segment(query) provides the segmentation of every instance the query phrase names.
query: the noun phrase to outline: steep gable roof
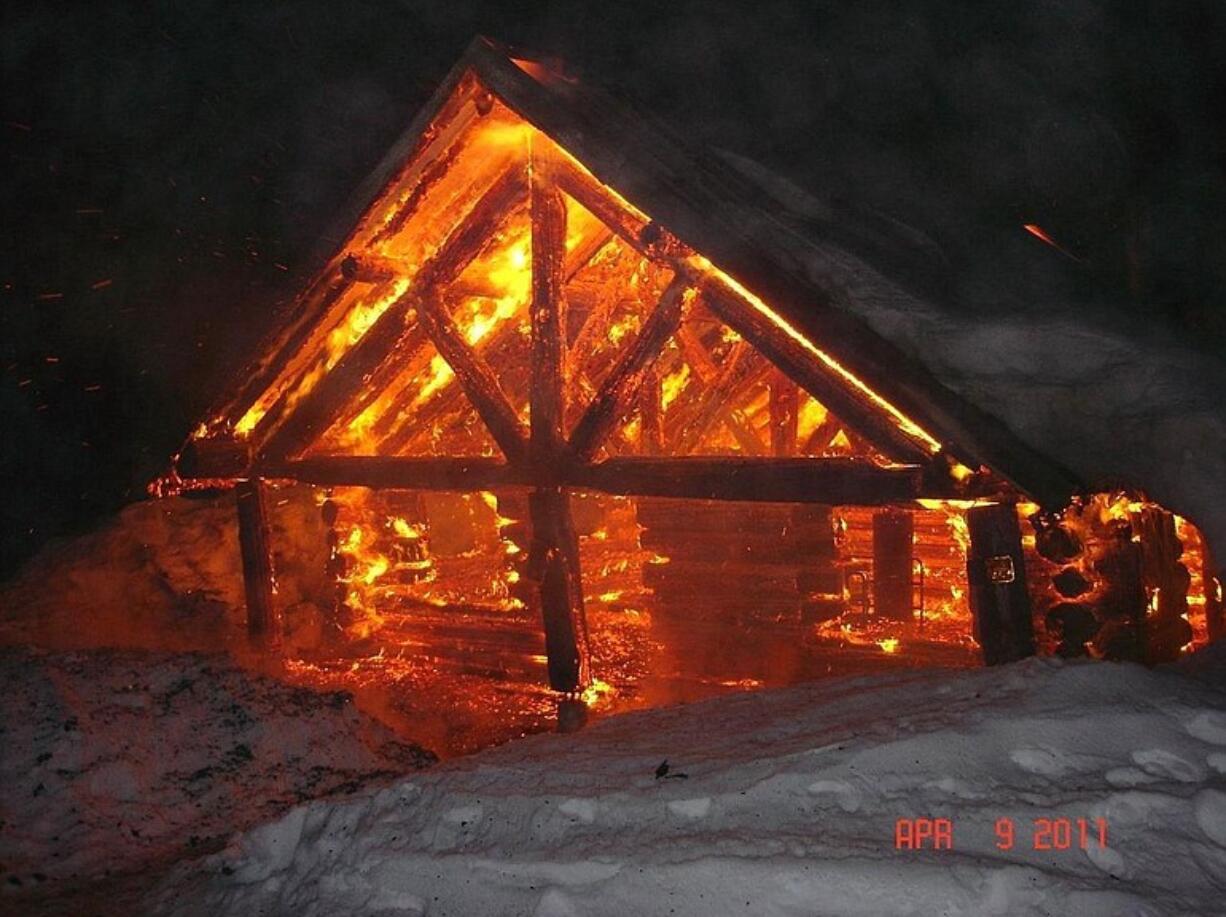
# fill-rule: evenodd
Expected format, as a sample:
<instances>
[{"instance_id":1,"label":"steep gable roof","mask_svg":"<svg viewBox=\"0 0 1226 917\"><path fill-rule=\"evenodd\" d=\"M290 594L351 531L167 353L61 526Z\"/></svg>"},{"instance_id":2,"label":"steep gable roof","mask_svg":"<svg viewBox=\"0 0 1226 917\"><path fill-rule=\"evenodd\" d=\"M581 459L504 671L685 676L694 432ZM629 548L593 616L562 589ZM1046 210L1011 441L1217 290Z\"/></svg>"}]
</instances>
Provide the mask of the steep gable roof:
<instances>
[{"instance_id":1,"label":"steep gable roof","mask_svg":"<svg viewBox=\"0 0 1226 917\"><path fill-rule=\"evenodd\" d=\"M295 311L208 424L209 432L228 428L250 433L273 403L268 395L280 369L320 331L320 314L345 294L335 282L337 272L378 271L347 256L361 240L370 241L373 222L388 217L378 204L405 184L405 175L447 128L452 109L469 104L487 90L503 107L556 143L568 165L593 178L607 191L600 200L584 202L628 233L641 233L648 218L655 234L700 257L698 271L730 297L751 305L749 317L783 329L783 347L797 346L816 367L812 380L851 414L864 402L892 417L894 429L884 430L885 439L910 455L892 454L903 462L920 456L987 468L1045 505L1060 505L1079 485L1071 474L1018 439L1005 425L943 386L914 355L901 350L841 304L848 296L900 304L941 295L916 276L902 249L875 235L868 258L862 235L828 226L799 229L773 212L762 190L724 160L687 145L666 125L542 64L520 58L486 38L475 40L428 104L358 192L340 221L345 244L300 300ZM405 291L394 283L383 292L382 308ZM828 270L816 280L810 268L816 258ZM420 267L429 257L422 251L405 257ZM411 210L412 200L399 200L400 211ZM325 367L329 375L337 368L339 357ZM508 206L516 189L499 205Z\"/></svg>"}]
</instances>

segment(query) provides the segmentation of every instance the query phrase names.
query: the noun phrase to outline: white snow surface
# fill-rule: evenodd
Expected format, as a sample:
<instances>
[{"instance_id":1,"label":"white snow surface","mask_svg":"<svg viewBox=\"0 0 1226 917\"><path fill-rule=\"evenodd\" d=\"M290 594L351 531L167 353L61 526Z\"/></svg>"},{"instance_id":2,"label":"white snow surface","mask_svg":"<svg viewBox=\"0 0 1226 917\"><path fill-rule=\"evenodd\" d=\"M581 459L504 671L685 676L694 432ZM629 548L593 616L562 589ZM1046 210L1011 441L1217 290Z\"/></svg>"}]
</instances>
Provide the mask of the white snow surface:
<instances>
[{"instance_id":1,"label":"white snow surface","mask_svg":"<svg viewBox=\"0 0 1226 917\"><path fill-rule=\"evenodd\" d=\"M221 847L234 830L271 818L305 799L344 792L432 763L433 756L397 739L385 726L355 708L349 695L296 688L241 670L222 656L111 650L60 654L5 647L0 658L0 913L26 895L57 896L90 880L144 870Z\"/></svg>"},{"instance_id":2,"label":"white snow surface","mask_svg":"<svg viewBox=\"0 0 1226 917\"><path fill-rule=\"evenodd\" d=\"M540 735L451 762L349 799L314 801L233 840L226 850L172 872L148 903L160 915L576 915L1038 915L1221 915L1226 873L1226 695L1219 652L1216 662L1151 671L1135 665L1034 659L1006 667L957 673L932 671L829 681L619 716L574 735ZM897 818L950 818L952 850L895 850ZM1072 819L1071 849L1034 850L1034 819ZM1011 818L1016 838L1013 849L999 850L994 825ZM655 778L662 759L686 778ZM1080 849L1078 818L1092 825L1087 849ZM1107 846L1098 847L1096 818L1107 822Z\"/></svg>"},{"instance_id":3,"label":"white snow surface","mask_svg":"<svg viewBox=\"0 0 1226 917\"><path fill-rule=\"evenodd\" d=\"M781 242L774 248L792 253L797 271L822 286L842 290L839 303L901 349L920 360L939 381L1008 426L1022 440L1071 469L1091 488L1132 487L1192 520L1207 536L1217 558L1226 557L1226 354L1210 355L1128 309L1109 313L1074 302L1048 301L1002 274L993 290L964 289L962 308L939 306L909 294L885 279L867 284L865 263L843 249L821 244L795 226L807 220L829 218L828 208L804 190L747 158L725 153L726 158L761 187L777 206L778 222L756 230Z\"/></svg>"}]
</instances>

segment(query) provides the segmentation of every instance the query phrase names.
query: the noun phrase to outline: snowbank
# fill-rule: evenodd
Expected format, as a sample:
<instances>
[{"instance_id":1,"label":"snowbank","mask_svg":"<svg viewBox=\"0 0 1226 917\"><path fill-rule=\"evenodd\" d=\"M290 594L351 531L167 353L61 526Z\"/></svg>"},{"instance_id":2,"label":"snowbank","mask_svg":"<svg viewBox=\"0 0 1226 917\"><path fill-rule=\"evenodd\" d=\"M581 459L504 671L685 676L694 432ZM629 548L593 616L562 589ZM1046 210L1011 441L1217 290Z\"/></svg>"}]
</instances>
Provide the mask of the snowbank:
<instances>
[{"instance_id":1,"label":"snowbank","mask_svg":"<svg viewBox=\"0 0 1226 917\"><path fill-rule=\"evenodd\" d=\"M6 648L0 654L0 911L6 897L25 894L54 895L85 880L146 868L218 848L233 831L277 815L305 799L351 790L373 779L402 774L433 762L432 754L396 740L388 729L355 709L348 695L296 689L242 671L223 658L200 655L109 651L57 654Z\"/></svg>"},{"instance_id":2,"label":"snowbank","mask_svg":"<svg viewBox=\"0 0 1226 917\"><path fill-rule=\"evenodd\" d=\"M0 587L0 645L27 644L56 649L114 647L180 651L229 651L241 657L247 652L242 573L233 494L210 497L178 497L132 503L91 534L49 543L9 582ZM327 589L324 576L326 544L321 534L313 538L320 516L308 487L280 488L270 512L280 576L279 600L291 628L291 641L317 639L320 616L311 599Z\"/></svg>"},{"instance_id":3,"label":"snowbank","mask_svg":"<svg viewBox=\"0 0 1226 917\"><path fill-rule=\"evenodd\" d=\"M535 737L455 761L348 801L314 801L239 837L223 852L177 869L150 902L156 914L435 915L820 914L824 915L959 914L1189 915L1219 913L1226 870L1226 700L1222 686L1175 670L1151 671L1133 665L1035 660L1004 668L961 673L925 672L870 679L842 679L620 716L576 735ZM952 821L952 850L895 850L897 818L945 817ZM1034 819L1072 819L1071 849L1034 850ZM994 826L1004 817L1015 825L1014 846L999 850ZM655 778L663 758L686 779ZM1098 846L1098 818L1106 821L1106 846ZM1082 850L1077 818L1091 826Z\"/></svg>"},{"instance_id":4,"label":"snowbank","mask_svg":"<svg viewBox=\"0 0 1226 917\"><path fill-rule=\"evenodd\" d=\"M963 283L958 306L938 306L904 291L883 278L866 282L876 272L846 250L819 242L804 226L830 219L829 208L804 190L747 158L726 154L727 160L763 189L778 207L779 224L763 229L788 242L775 247L795 253L797 270L821 285L841 290L840 303L882 336L921 361L943 384L1007 425L1024 441L1067 466L1090 486L1138 488L1168 508L1189 518L1204 532L1217 558L1226 557L1226 361L1191 346L1157 323L1054 297L1006 268L989 285ZM919 236L914 246L935 261L941 251ZM970 270L957 265L949 270L955 281Z\"/></svg>"}]
</instances>

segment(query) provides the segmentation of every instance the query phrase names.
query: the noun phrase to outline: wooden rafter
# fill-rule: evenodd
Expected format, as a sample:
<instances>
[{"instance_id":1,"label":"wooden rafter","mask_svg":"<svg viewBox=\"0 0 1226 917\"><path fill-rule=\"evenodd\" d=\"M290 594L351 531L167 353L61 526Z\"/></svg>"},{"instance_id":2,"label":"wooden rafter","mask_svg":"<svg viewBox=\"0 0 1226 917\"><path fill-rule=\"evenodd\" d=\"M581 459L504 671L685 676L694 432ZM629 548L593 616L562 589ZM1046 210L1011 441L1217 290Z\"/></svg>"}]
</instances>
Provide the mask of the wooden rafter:
<instances>
[{"instance_id":1,"label":"wooden rafter","mask_svg":"<svg viewBox=\"0 0 1226 917\"><path fill-rule=\"evenodd\" d=\"M570 446L577 457L586 460L594 456L635 395L647 368L659 355L665 343L681 323L686 285L682 277L674 277L640 330L633 344L624 350L603 384L575 426L570 439Z\"/></svg>"},{"instance_id":2,"label":"wooden rafter","mask_svg":"<svg viewBox=\"0 0 1226 917\"><path fill-rule=\"evenodd\" d=\"M736 393L753 384L770 371L770 364L758 355L746 341L740 341L734 344L715 378L702 392L690 410L666 430L667 451L673 454L684 455L691 453L711 427L729 415L728 408ZM737 437L743 448L755 455L766 454L762 444L748 431L744 431L744 437ZM739 418L733 418L733 433L744 426Z\"/></svg>"},{"instance_id":3,"label":"wooden rafter","mask_svg":"<svg viewBox=\"0 0 1226 917\"><path fill-rule=\"evenodd\" d=\"M419 318L439 352L452 368L460 385L509 461L518 463L525 454L526 442L516 413L491 368L464 339L453 319L439 299L421 303L418 312Z\"/></svg>"},{"instance_id":4,"label":"wooden rafter","mask_svg":"<svg viewBox=\"0 0 1226 917\"><path fill-rule=\"evenodd\" d=\"M419 318L432 312L438 288L453 280L478 254L507 211L524 192L523 166L517 164L502 173L414 277L412 287L385 310L354 346L349 349L306 396L302 398L279 428L273 433L260 450L265 458L278 459L299 453L370 379L379 367L390 358L397 361L406 357L416 345L419 332L414 323L406 323L406 315L415 305Z\"/></svg>"},{"instance_id":5,"label":"wooden rafter","mask_svg":"<svg viewBox=\"0 0 1226 917\"><path fill-rule=\"evenodd\" d=\"M818 360L745 299L725 284L709 281L703 284L704 298L714 313L799 385L840 417L845 424L882 452L897 461L925 463L931 460L932 454L925 446L898 426L884 411L867 396L853 389L841 375Z\"/></svg>"},{"instance_id":6,"label":"wooden rafter","mask_svg":"<svg viewBox=\"0 0 1226 917\"><path fill-rule=\"evenodd\" d=\"M707 385L714 385L722 374L694 329L684 324L678 329L677 340L686 359L700 380ZM717 418L726 426L736 439L742 450L751 455L764 455L766 451L758 437L745 423L739 413L731 409L730 405L735 399L736 391L727 391L724 398L714 403Z\"/></svg>"},{"instance_id":7,"label":"wooden rafter","mask_svg":"<svg viewBox=\"0 0 1226 917\"><path fill-rule=\"evenodd\" d=\"M640 237L645 222L631 214L617 197L606 188L593 181L567 160L557 160L554 172L558 186L587 210L609 229L643 256L661 260L658 256L652 254Z\"/></svg>"}]
</instances>

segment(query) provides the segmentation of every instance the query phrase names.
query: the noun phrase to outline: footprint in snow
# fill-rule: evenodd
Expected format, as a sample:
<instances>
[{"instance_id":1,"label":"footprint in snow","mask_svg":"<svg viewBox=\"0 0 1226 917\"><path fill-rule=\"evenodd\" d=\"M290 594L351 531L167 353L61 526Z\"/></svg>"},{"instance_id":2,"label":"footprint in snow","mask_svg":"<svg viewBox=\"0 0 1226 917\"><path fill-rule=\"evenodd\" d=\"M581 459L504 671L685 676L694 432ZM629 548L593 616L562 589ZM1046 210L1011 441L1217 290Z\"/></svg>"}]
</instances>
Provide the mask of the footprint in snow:
<instances>
[{"instance_id":1,"label":"footprint in snow","mask_svg":"<svg viewBox=\"0 0 1226 917\"><path fill-rule=\"evenodd\" d=\"M1226 847L1226 792L1207 788L1196 795L1194 803L1195 817L1198 825L1207 837L1219 846Z\"/></svg>"},{"instance_id":2,"label":"footprint in snow","mask_svg":"<svg viewBox=\"0 0 1226 917\"><path fill-rule=\"evenodd\" d=\"M1117 767L1107 771L1104 776L1108 784L1117 787L1133 787L1158 782L1161 778L1135 767Z\"/></svg>"},{"instance_id":3,"label":"footprint in snow","mask_svg":"<svg viewBox=\"0 0 1226 917\"><path fill-rule=\"evenodd\" d=\"M709 813L711 806L711 799L707 797L669 801L668 806L669 810L674 814L685 818L696 819L705 817Z\"/></svg>"},{"instance_id":4,"label":"footprint in snow","mask_svg":"<svg viewBox=\"0 0 1226 917\"><path fill-rule=\"evenodd\" d=\"M595 819L596 807L592 800L580 798L570 798L561 802L558 807L560 812L587 824L593 823Z\"/></svg>"},{"instance_id":5,"label":"footprint in snow","mask_svg":"<svg viewBox=\"0 0 1226 917\"><path fill-rule=\"evenodd\" d=\"M1194 737L1211 744L1226 745L1226 714L1218 711L1207 710L1199 713L1185 723L1185 730Z\"/></svg>"},{"instance_id":6,"label":"footprint in snow","mask_svg":"<svg viewBox=\"0 0 1226 917\"><path fill-rule=\"evenodd\" d=\"M472 825L481 819L483 812L483 806L478 805L463 806L451 809L444 813L442 817L445 822L457 825Z\"/></svg>"},{"instance_id":7,"label":"footprint in snow","mask_svg":"<svg viewBox=\"0 0 1226 917\"><path fill-rule=\"evenodd\" d=\"M556 888L550 888L544 892L534 912L534 917L577 917L578 912L574 904L568 896Z\"/></svg>"},{"instance_id":8,"label":"footprint in snow","mask_svg":"<svg viewBox=\"0 0 1226 917\"><path fill-rule=\"evenodd\" d=\"M1206 760L1207 766L1220 774L1226 774L1226 753L1215 752L1208 755Z\"/></svg>"},{"instance_id":9,"label":"footprint in snow","mask_svg":"<svg viewBox=\"0 0 1226 917\"><path fill-rule=\"evenodd\" d=\"M1047 777L1060 777L1070 773L1079 773L1094 769L1095 763L1092 759L1050 748L1040 747L1030 747L1013 750L1010 754L1011 761L1027 772Z\"/></svg>"},{"instance_id":10,"label":"footprint in snow","mask_svg":"<svg viewBox=\"0 0 1226 917\"><path fill-rule=\"evenodd\" d=\"M1137 750L1132 753L1132 760L1145 772L1160 778L1165 778L1183 782L1197 782L1204 777L1203 769L1198 765L1166 750L1161 749Z\"/></svg>"},{"instance_id":11,"label":"footprint in snow","mask_svg":"<svg viewBox=\"0 0 1226 917\"><path fill-rule=\"evenodd\" d=\"M820 780L815 782L808 787L809 792L818 795L828 795L833 797L837 805L844 811L850 813L857 811L861 803L860 794L856 787L845 781L839 780Z\"/></svg>"}]
</instances>

